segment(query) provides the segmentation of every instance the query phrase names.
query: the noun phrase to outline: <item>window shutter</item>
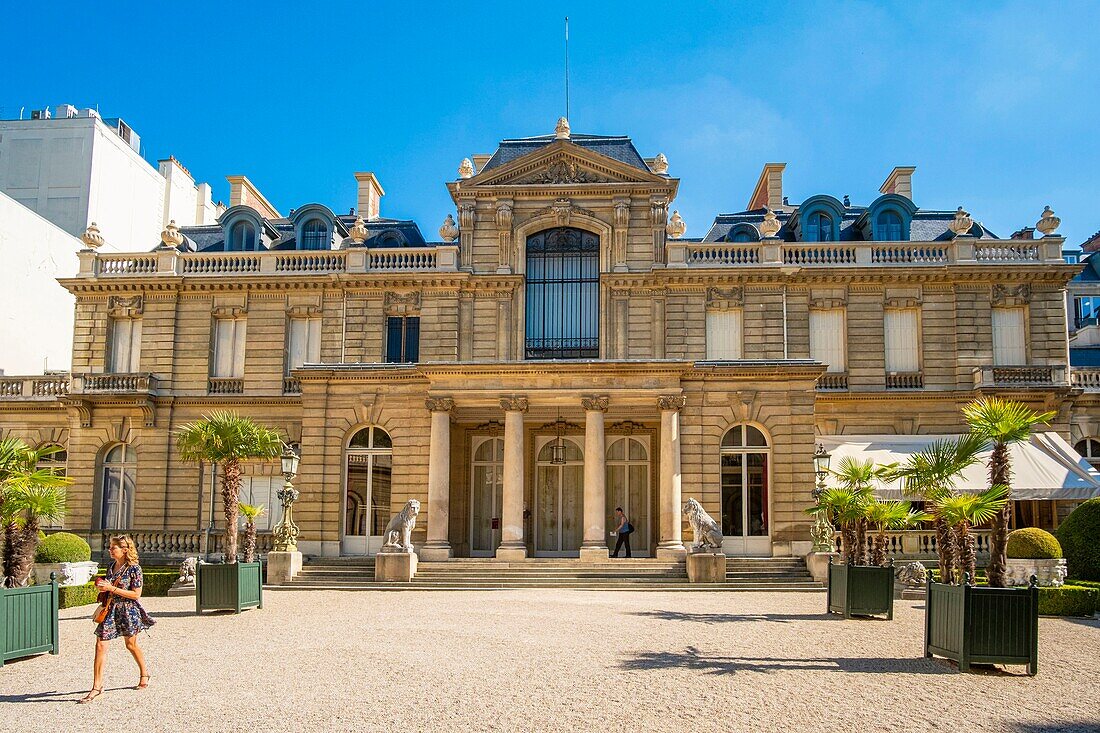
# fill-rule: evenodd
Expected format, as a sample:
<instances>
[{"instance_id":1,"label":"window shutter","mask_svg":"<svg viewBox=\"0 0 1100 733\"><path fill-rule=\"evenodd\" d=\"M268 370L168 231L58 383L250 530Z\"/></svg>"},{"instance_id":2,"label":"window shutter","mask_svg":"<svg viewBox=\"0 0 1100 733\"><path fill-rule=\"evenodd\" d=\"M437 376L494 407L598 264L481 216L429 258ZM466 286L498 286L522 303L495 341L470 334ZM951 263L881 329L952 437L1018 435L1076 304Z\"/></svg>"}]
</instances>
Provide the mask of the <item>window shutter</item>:
<instances>
[{"instance_id":1,"label":"window shutter","mask_svg":"<svg viewBox=\"0 0 1100 733\"><path fill-rule=\"evenodd\" d=\"M400 363L402 360L402 319L399 317L387 317L387 332L385 361L389 363Z\"/></svg>"},{"instance_id":2,"label":"window shutter","mask_svg":"<svg viewBox=\"0 0 1100 733\"><path fill-rule=\"evenodd\" d=\"M887 372L911 373L920 371L918 345L918 315L916 309L887 309L884 316L885 355Z\"/></svg>"},{"instance_id":3,"label":"window shutter","mask_svg":"<svg viewBox=\"0 0 1100 733\"><path fill-rule=\"evenodd\" d=\"M405 340L404 361L414 363L419 362L419 335L420 317L409 317L405 319Z\"/></svg>"},{"instance_id":4,"label":"window shutter","mask_svg":"<svg viewBox=\"0 0 1100 733\"><path fill-rule=\"evenodd\" d=\"M1027 363L1026 352L1024 308L1015 307L1011 308L992 308L993 349L994 365L1023 365Z\"/></svg>"},{"instance_id":5,"label":"window shutter","mask_svg":"<svg viewBox=\"0 0 1100 733\"><path fill-rule=\"evenodd\" d=\"M810 349L811 357L827 365L827 372L846 372L844 325L844 310L839 308L832 309L815 309L810 311L809 325L810 329Z\"/></svg>"},{"instance_id":6,"label":"window shutter","mask_svg":"<svg viewBox=\"0 0 1100 733\"><path fill-rule=\"evenodd\" d=\"M132 319L127 321L130 327L130 346L127 370L129 372L136 372L140 371L140 361L141 339L142 323L141 319Z\"/></svg>"},{"instance_id":7,"label":"window shutter","mask_svg":"<svg viewBox=\"0 0 1100 733\"><path fill-rule=\"evenodd\" d=\"M307 321L308 325L308 344L305 354L305 361L309 363L321 363L321 334L322 318L312 318Z\"/></svg>"},{"instance_id":8,"label":"window shutter","mask_svg":"<svg viewBox=\"0 0 1100 733\"><path fill-rule=\"evenodd\" d=\"M307 346L308 338L308 322L304 319L295 318L290 320L290 329L288 351L288 371L302 366L305 360L305 350Z\"/></svg>"},{"instance_id":9,"label":"window shutter","mask_svg":"<svg viewBox=\"0 0 1100 733\"><path fill-rule=\"evenodd\" d=\"M246 334L246 321L243 319L234 319L234 326L233 370L231 376L236 377L243 377L244 369Z\"/></svg>"},{"instance_id":10,"label":"window shutter","mask_svg":"<svg viewBox=\"0 0 1100 733\"><path fill-rule=\"evenodd\" d=\"M706 337L707 359L714 360L733 360L742 358L742 311L738 309L712 310L706 312Z\"/></svg>"}]
</instances>

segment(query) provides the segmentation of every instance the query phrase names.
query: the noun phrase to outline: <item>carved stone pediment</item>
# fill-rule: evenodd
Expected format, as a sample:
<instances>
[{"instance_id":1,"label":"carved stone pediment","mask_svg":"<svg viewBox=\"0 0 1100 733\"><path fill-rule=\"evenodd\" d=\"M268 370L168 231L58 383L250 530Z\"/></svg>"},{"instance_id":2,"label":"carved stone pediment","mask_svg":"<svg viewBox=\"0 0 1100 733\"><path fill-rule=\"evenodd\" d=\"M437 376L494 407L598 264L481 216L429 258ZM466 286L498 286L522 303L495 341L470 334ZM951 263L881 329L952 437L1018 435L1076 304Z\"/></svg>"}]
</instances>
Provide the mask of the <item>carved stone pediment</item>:
<instances>
[{"instance_id":1,"label":"carved stone pediment","mask_svg":"<svg viewBox=\"0 0 1100 733\"><path fill-rule=\"evenodd\" d=\"M991 295L991 305L999 307L1010 307L1023 306L1029 304L1031 292L1030 284L1026 283L1013 286L998 283L993 285Z\"/></svg>"},{"instance_id":2,"label":"carved stone pediment","mask_svg":"<svg viewBox=\"0 0 1100 733\"><path fill-rule=\"evenodd\" d=\"M418 291L407 292L403 293L386 291L384 295L383 304L383 308L385 316L412 316L419 315L421 306L421 293Z\"/></svg>"},{"instance_id":3,"label":"carved stone pediment","mask_svg":"<svg viewBox=\"0 0 1100 733\"><path fill-rule=\"evenodd\" d=\"M479 173L463 182L463 186L500 186L581 185L607 183L657 183L667 185L668 179L573 144L567 140L559 140L498 167Z\"/></svg>"},{"instance_id":4,"label":"carved stone pediment","mask_svg":"<svg viewBox=\"0 0 1100 733\"><path fill-rule=\"evenodd\" d=\"M726 309L743 307L744 301L744 289L738 285L730 288L709 287L706 292L706 304L707 308L716 309Z\"/></svg>"},{"instance_id":5,"label":"carved stone pediment","mask_svg":"<svg viewBox=\"0 0 1100 733\"><path fill-rule=\"evenodd\" d=\"M108 300L108 315L113 318L137 318L141 316L143 312L143 295L139 293L132 296L110 296Z\"/></svg>"}]
</instances>

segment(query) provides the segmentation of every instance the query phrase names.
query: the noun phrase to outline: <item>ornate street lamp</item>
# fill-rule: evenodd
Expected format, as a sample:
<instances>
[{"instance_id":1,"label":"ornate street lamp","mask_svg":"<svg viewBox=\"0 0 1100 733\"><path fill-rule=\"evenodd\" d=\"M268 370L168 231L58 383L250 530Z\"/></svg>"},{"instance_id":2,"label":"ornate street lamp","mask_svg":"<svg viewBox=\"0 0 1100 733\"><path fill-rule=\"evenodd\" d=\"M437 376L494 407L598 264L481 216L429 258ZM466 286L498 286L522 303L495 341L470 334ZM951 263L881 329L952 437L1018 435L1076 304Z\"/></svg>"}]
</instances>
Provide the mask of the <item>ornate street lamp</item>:
<instances>
[{"instance_id":1,"label":"ornate street lamp","mask_svg":"<svg viewBox=\"0 0 1100 733\"><path fill-rule=\"evenodd\" d=\"M835 552L834 528L824 512L818 512L815 516L814 524L811 529L812 552ZM816 486L811 492L815 502L820 506L820 499L825 489L825 480L828 476L831 457L822 444L817 444L813 458L816 477Z\"/></svg>"},{"instance_id":2,"label":"ornate street lamp","mask_svg":"<svg viewBox=\"0 0 1100 733\"><path fill-rule=\"evenodd\" d=\"M283 517L273 530L274 540L273 550L277 552L297 552L296 540L299 534L299 529L292 520L292 506L299 496L299 491L294 488L292 482L297 473L300 457L289 445L284 445L284 450L280 458L281 466L285 482L283 488L278 491L276 495L282 505Z\"/></svg>"},{"instance_id":3,"label":"ornate street lamp","mask_svg":"<svg viewBox=\"0 0 1100 733\"><path fill-rule=\"evenodd\" d=\"M565 446L563 440L563 423L562 423L559 409L556 422L556 435L554 444L551 447L551 459L550 463L553 465L565 465L566 461L565 456Z\"/></svg>"}]
</instances>

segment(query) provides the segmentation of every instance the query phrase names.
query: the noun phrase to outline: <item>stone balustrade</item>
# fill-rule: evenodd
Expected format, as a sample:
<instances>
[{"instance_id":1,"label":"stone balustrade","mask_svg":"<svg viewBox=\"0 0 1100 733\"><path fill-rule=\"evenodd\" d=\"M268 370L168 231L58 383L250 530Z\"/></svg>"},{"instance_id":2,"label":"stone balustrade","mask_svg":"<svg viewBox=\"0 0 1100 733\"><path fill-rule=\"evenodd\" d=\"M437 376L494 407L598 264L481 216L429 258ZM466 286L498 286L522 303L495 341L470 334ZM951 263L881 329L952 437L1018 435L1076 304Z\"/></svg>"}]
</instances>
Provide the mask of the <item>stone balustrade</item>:
<instances>
[{"instance_id":1,"label":"stone balustrade","mask_svg":"<svg viewBox=\"0 0 1100 733\"><path fill-rule=\"evenodd\" d=\"M0 400L52 400L67 395L70 390L70 377L67 373L58 375L28 376L0 377Z\"/></svg>"},{"instance_id":2,"label":"stone balustrade","mask_svg":"<svg viewBox=\"0 0 1100 733\"><path fill-rule=\"evenodd\" d=\"M1084 389L1087 392L1091 392L1100 391L1100 368L1096 367L1072 367L1070 373L1072 386Z\"/></svg>"},{"instance_id":3,"label":"stone balustrade","mask_svg":"<svg viewBox=\"0 0 1100 733\"><path fill-rule=\"evenodd\" d=\"M985 366L973 368L974 389L1007 388L1036 388L1069 387L1066 365L1039 365L1037 366Z\"/></svg>"},{"instance_id":4,"label":"stone balustrade","mask_svg":"<svg viewBox=\"0 0 1100 733\"><path fill-rule=\"evenodd\" d=\"M157 389L157 379L151 372L139 373L73 374L71 392L73 395L103 394L150 393L155 393Z\"/></svg>"},{"instance_id":5,"label":"stone balustrade","mask_svg":"<svg viewBox=\"0 0 1100 733\"><path fill-rule=\"evenodd\" d=\"M831 373L827 372L819 377L816 386L818 391L825 391L848 390L848 377L847 373Z\"/></svg>"},{"instance_id":6,"label":"stone balustrade","mask_svg":"<svg viewBox=\"0 0 1100 733\"><path fill-rule=\"evenodd\" d=\"M186 557L204 555L206 532L202 530L115 529L89 530L70 529L60 530L52 529L45 532L67 531L78 534L88 541L92 549L93 559L106 558L110 537L125 534L132 538L143 561L156 561L181 560ZM271 532L258 532L257 537L257 552L262 555L272 550L275 538ZM208 552L212 554L222 552L224 548L224 531L218 529L210 533L210 546Z\"/></svg>"},{"instance_id":7,"label":"stone balustrade","mask_svg":"<svg viewBox=\"0 0 1100 733\"><path fill-rule=\"evenodd\" d=\"M886 533L887 557L895 560L910 559L928 560L937 558L937 536L935 530L912 530L890 531ZM970 533L975 542L975 552L980 557L988 557L990 545L990 530L972 530ZM836 552L842 551L839 531L834 537L834 547ZM872 551L874 532L869 532L867 538L868 553Z\"/></svg>"}]
</instances>

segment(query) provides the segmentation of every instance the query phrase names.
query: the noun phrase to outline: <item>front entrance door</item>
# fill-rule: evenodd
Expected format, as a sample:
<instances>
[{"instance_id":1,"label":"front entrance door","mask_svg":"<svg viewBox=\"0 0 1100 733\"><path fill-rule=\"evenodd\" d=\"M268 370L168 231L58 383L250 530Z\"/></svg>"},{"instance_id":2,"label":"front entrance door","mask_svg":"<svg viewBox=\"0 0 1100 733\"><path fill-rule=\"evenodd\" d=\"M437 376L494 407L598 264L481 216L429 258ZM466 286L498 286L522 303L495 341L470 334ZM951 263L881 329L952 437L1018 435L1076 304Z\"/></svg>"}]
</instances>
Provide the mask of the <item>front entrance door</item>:
<instances>
[{"instance_id":1,"label":"front entrance door","mask_svg":"<svg viewBox=\"0 0 1100 733\"><path fill-rule=\"evenodd\" d=\"M583 452L578 442L566 437L559 438L563 445L564 463L558 464L553 463L553 447L558 438L551 436L536 438L536 457L534 535L535 556L548 557L578 557L583 534Z\"/></svg>"},{"instance_id":2,"label":"front entrance door","mask_svg":"<svg viewBox=\"0 0 1100 733\"><path fill-rule=\"evenodd\" d=\"M723 543L723 552L737 556L771 556L769 490L769 467L770 449L762 432L752 426L741 425L730 428L723 440L721 452L721 480Z\"/></svg>"},{"instance_id":3,"label":"front entrance door","mask_svg":"<svg viewBox=\"0 0 1100 733\"><path fill-rule=\"evenodd\" d=\"M615 507L622 507L627 518L635 529L629 540L633 557L648 557L650 545L650 490L649 436L614 437L610 436L606 459L607 470L606 493L607 528L609 533L617 527L614 513ZM609 550L613 550L618 538L609 536L608 541Z\"/></svg>"},{"instance_id":4,"label":"front entrance door","mask_svg":"<svg viewBox=\"0 0 1100 733\"><path fill-rule=\"evenodd\" d=\"M472 471L471 545L471 557L493 557L501 540L501 519L503 484L503 462L504 440L498 437L491 437L475 442L472 454Z\"/></svg>"},{"instance_id":5,"label":"front entrance door","mask_svg":"<svg viewBox=\"0 0 1100 733\"><path fill-rule=\"evenodd\" d=\"M382 544L382 536L391 516L392 446L389 435L379 427L367 427L360 430L352 437L346 450L345 475L344 521L341 542L341 555L372 555L378 552Z\"/></svg>"}]
</instances>

